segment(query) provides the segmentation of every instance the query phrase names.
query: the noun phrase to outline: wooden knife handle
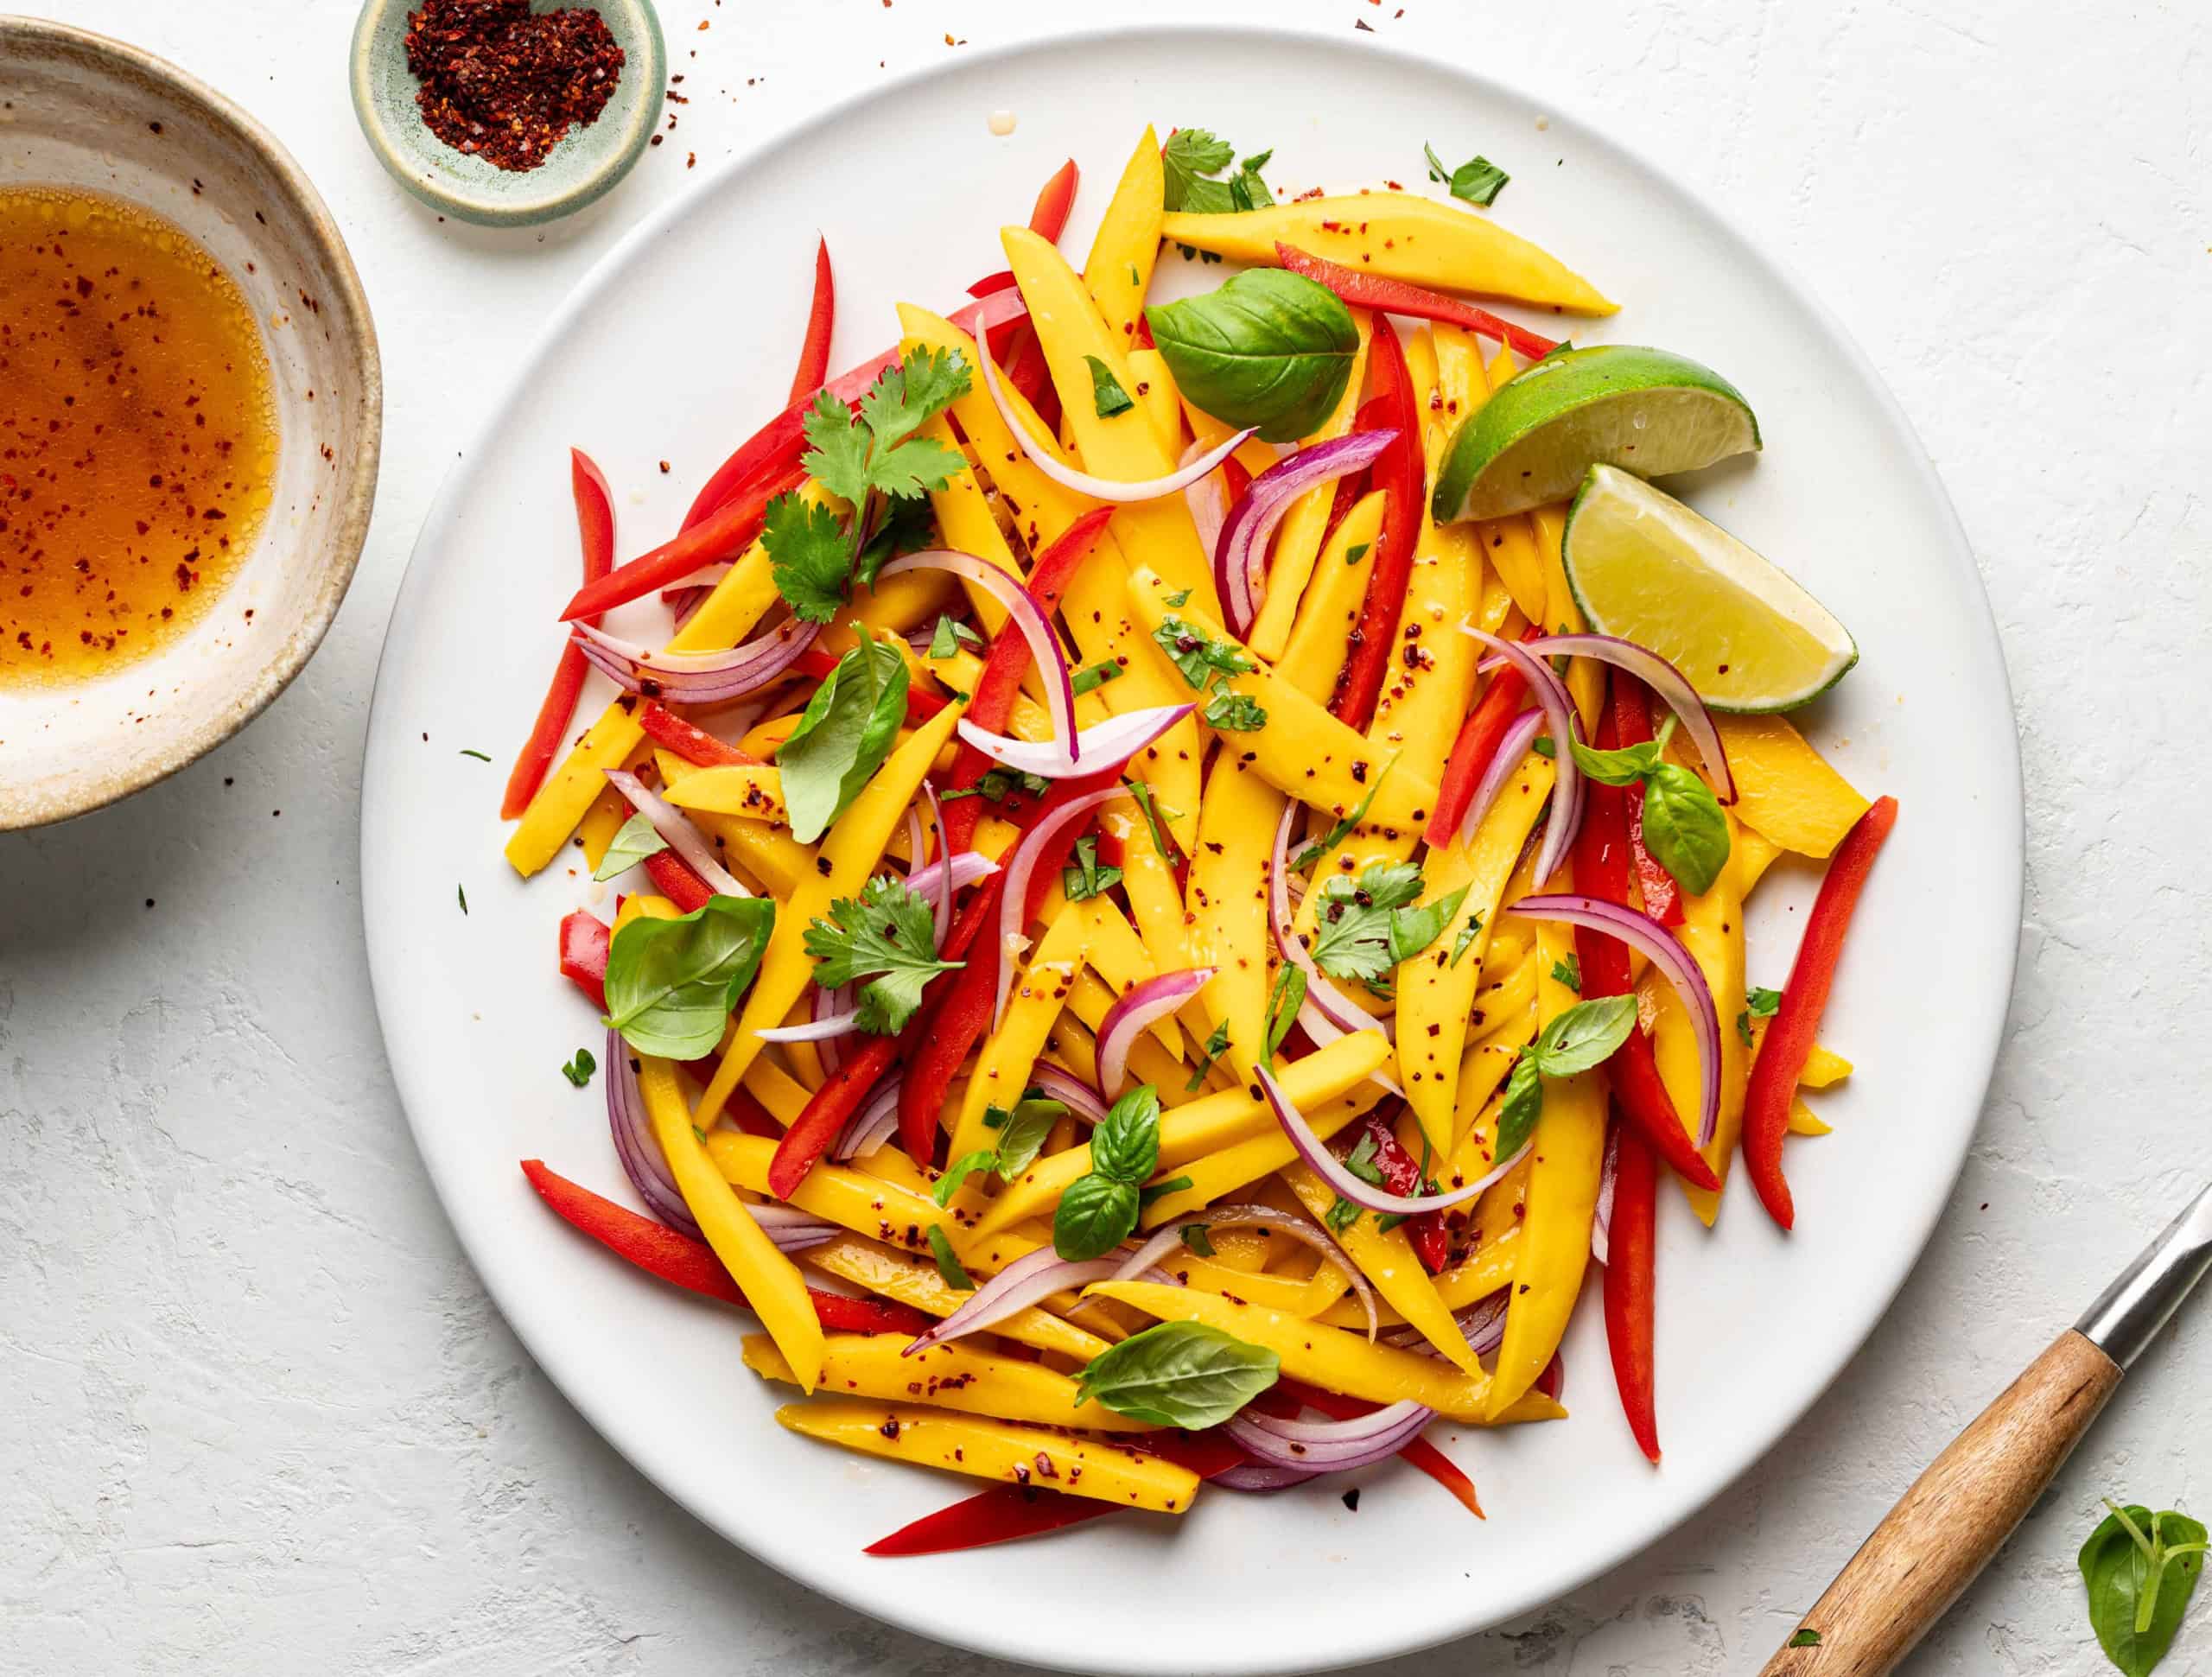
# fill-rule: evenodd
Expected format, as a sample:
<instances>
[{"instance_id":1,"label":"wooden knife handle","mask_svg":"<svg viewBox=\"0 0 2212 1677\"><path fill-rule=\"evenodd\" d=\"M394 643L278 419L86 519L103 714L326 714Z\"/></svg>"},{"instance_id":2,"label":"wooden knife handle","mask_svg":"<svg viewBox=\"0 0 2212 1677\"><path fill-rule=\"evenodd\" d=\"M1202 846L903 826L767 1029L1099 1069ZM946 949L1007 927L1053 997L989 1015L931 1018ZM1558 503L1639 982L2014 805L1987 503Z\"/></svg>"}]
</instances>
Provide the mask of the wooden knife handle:
<instances>
[{"instance_id":1,"label":"wooden knife handle","mask_svg":"<svg viewBox=\"0 0 2212 1677\"><path fill-rule=\"evenodd\" d=\"M1817 1643L1783 1647L1763 1668L1762 1677L1885 1677L1974 1579L2017 1527L2101 1409L2121 1378L2121 1368L2090 1341L2069 1328L1929 1465L1850 1560L1798 1626L1818 1636Z\"/></svg>"}]
</instances>

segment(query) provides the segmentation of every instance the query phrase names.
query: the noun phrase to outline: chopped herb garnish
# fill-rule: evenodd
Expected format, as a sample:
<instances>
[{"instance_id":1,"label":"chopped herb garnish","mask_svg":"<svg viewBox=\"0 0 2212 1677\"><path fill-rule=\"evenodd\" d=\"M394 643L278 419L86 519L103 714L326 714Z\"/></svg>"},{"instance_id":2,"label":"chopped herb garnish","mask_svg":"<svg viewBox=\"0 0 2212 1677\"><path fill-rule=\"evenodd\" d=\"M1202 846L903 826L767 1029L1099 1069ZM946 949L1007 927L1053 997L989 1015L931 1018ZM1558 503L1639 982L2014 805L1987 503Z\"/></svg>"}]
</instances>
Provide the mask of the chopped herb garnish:
<instances>
[{"instance_id":1,"label":"chopped herb garnish","mask_svg":"<svg viewBox=\"0 0 2212 1677\"><path fill-rule=\"evenodd\" d=\"M1185 588L1176 593L1164 596L1165 603L1171 607L1179 608L1187 604L1192 596L1192 589Z\"/></svg>"},{"instance_id":2,"label":"chopped herb garnish","mask_svg":"<svg viewBox=\"0 0 2212 1677\"><path fill-rule=\"evenodd\" d=\"M1484 207L1489 207L1510 178L1504 171L1479 155L1455 169L1446 169L1432 146L1424 146L1431 179L1446 184L1452 196Z\"/></svg>"},{"instance_id":3,"label":"chopped herb garnish","mask_svg":"<svg viewBox=\"0 0 2212 1677\"><path fill-rule=\"evenodd\" d=\"M1748 1049L1754 1045L1754 1037L1750 1024L1751 1015L1748 1009L1738 1013L1735 1024L1741 1045Z\"/></svg>"},{"instance_id":4,"label":"chopped herb garnish","mask_svg":"<svg viewBox=\"0 0 2212 1677\"><path fill-rule=\"evenodd\" d=\"M1122 784L1128 791L1144 815L1155 849L1163 858L1173 856L1176 848L1163 827L1163 819L1174 817L1177 813L1157 804L1151 788L1146 783L1125 777Z\"/></svg>"},{"instance_id":5,"label":"chopped herb garnish","mask_svg":"<svg viewBox=\"0 0 2212 1677\"><path fill-rule=\"evenodd\" d=\"M461 748L459 754L488 763L493 760L487 753L471 748Z\"/></svg>"},{"instance_id":6,"label":"chopped herb garnish","mask_svg":"<svg viewBox=\"0 0 2212 1677\"><path fill-rule=\"evenodd\" d=\"M1186 1248L1198 1257L1210 1259L1216 1255L1216 1250L1211 1240L1209 1226L1202 1223L1192 1223L1182 1225L1179 1231L1181 1239Z\"/></svg>"},{"instance_id":7,"label":"chopped herb garnish","mask_svg":"<svg viewBox=\"0 0 2212 1677\"><path fill-rule=\"evenodd\" d=\"M1195 1093L1202 1087L1211 1067L1221 1054L1226 1051L1230 1040L1228 1025L1224 1022L1216 1027L1203 1045L1203 1057L1185 1087L1185 1093Z\"/></svg>"},{"instance_id":8,"label":"chopped herb garnish","mask_svg":"<svg viewBox=\"0 0 2212 1677\"><path fill-rule=\"evenodd\" d=\"M1237 160L1234 146L1208 130L1186 127L1171 135L1162 149L1164 204L1168 211L1209 214L1247 212L1274 203L1274 194L1259 174L1272 158L1271 149ZM1225 179L1216 179L1234 162L1236 170Z\"/></svg>"},{"instance_id":9,"label":"chopped herb garnish","mask_svg":"<svg viewBox=\"0 0 2212 1677\"><path fill-rule=\"evenodd\" d=\"M1553 980L1580 995L1581 988L1581 979L1578 956L1570 952L1563 959L1554 963L1551 971Z\"/></svg>"},{"instance_id":10,"label":"chopped herb garnish","mask_svg":"<svg viewBox=\"0 0 2212 1677\"><path fill-rule=\"evenodd\" d=\"M941 1226L933 1225L928 1229L926 1238L940 1276L947 1286L958 1291L973 1291L976 1285L956 1255L949 1237Z\"/></svg>"},{"instance_id":11,"label":"chopped herb garnish","mask_svg":"<svg viewBox=\"0 0 2212 1677\"><path fill-rule=\"evenodd\" d=\"M1338 821L1319 840L1311 844L1294 859L1292 865L1295 870L1303 871L1310 867L1354 831L1364 819L1392 764L1386 763L1358 804L1345 816Z\"/></svg>"},{"instance_id":12,"label":"chopped herb garnish","mask_svg":"<svg viewBox=\"0 0 2212 1677\"><path fill-rule=\"evenodd\" d=\"M461 911L466 916L468 912L468 909L465 892L465 886L456 885L457 897Z\"/></svg>"},{"instance_id":13,"label":"chopped herb garnish","mask_svg":"<svg viewBox=\"0 0 2212 1677\"><path fill-rule=\"evenodd\" d=\"M1309 984L1304 969L1293 962L1284 961L1279 968L1271 994L1268 1018L1267 1053L1273 1056L1280 1048L1304 1003Z\"/></svg>"},{"instance_id":14,"label":"chopped herb garnish","mask_svg":"<svg viewBox=\"0 0 2212 1677\"><path fill-rule=\"evenodd\" d=\"M1357 564L1370 550L1372 544L1369 543L1359 543L1348 547L1344 555L1344 562L1349 566Z\"/></svg>"},{"instance_id":15,"label":"chopped herb garnish","mask_svg":"<svg viewBox=\"0 0 2212 1677\"><path fill-rule=\"evenodd\" d=\"M595 882L605 882L669 848L647 816L639 812L630 816L615 833L592 877Z\"/></svg>"},{"instance_id":16,"label":"chopped herb garnish","mask_svg":"<svg viewBox=\"0 0 2212 1677\"><path fill-rule=\"evenodd\" d=\"M920 894L901 881L885 875L869 879L859 898L836 899L828 919L816 918L804 931L804 948L818 963L814 977L823 992L865 979L856 995L855 1018L860 1030L885 1036L902 1030L919 1005L925 987L938 973L954 970L964 963L938 960L931 909Z\"/></svg>"},{"instance_id":17,"label":"chopped herb garnish","mask_svg":"<svg viewBox=\"0 0 2212 1677\"><path fill-rule=\"evenodd\" d=\"M1111 370L1100 358L1086 355L1084 359L1090 368L1093 384L1095 410L1097 416L1103 418L1111 417L1129 410L1135 404Z\"/></svg>"},{"instance_id":18,"label":"chopped herb garnish","mask_svg":"<svg viewBox=\"0 0 2212 1677\"><path fill-rule=\"evenodd\" d=\"M1071 679L1072 690L1078 696L1120 677L1124 673L1121 665L1116 659L1106 659L1088 666L1076 672Z\"/></svg>"},{"instance_id":19,"label":"chopped herb garnish","mask_svg":"<svg viewBox=\"0 0 2212 1677\"><path fill-rule=\"evenodd\" d=\"M1471 946L1483 929L1484 922L1481 912L1478 911L1470 914L1468 919L1455 937L1448 963L1455 968Z\"/></svg>"},{"instance_id":20,"label":"chopped herb garnish","mask_svg":"<svg viewBox=\"0 0 2212 1677\"><path fill-rule=\"evenodd\" d=\"M588 1049L578 1048L571 1062L564 1063L560 1068L561 1073L575 1088L582 1089L588 1084L596 1069L596 1060Z\"/></svg>"},{"instance_id":21,"label":"chopped herb garnish","mask_svg":"<svg viewBox=\"0 0 2212 1677\"><path fill-rule=\"evenodd\" d=\"M1068 901L1076 902L1095 898L1122 881L1122 869L1112 865L1101 866L1096 860L1096 835L1087 835L1075 842L1073 863L1062 870L1063 892Z\"/></svg>"},{"instance_id":22,"label":"chopped herb garnish","mask_svg":"<svg viewBox=\"0 0 2212 1677\"><path fill-rule=\"evenodd\" d=\"M1760 987L1753 987L1746 992L1748 1012L1754 1017L1771 1017L1777 1013L1783 999L1781 991Z\"/></svg>"},{"instance_id":23,"label":"chopped herb garnish","mask_svg":"<svg viewBox=\"0 0 2212 1677\"><path fill-rule=\"evenodd\" d=\"M1247 695L1217 692L1210 699L1202 714L1205 722L1215 728L1233 731L1256 731L1266 727L1268 714L1257 702Z\"/></svg>"}]
</instances>

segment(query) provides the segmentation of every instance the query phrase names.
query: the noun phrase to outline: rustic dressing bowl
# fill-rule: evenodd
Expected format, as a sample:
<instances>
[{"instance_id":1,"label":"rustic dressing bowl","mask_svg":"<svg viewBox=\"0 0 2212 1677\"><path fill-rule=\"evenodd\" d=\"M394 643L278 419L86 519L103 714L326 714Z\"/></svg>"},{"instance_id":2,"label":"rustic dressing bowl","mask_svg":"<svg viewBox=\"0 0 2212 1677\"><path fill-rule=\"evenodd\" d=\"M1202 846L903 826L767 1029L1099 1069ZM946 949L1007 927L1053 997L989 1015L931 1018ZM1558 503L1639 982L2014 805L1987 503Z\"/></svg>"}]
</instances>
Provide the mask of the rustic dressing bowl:
<instances>
[{"instance_id":1,"label":"rustic dressing bowl","mask_svg":"<svg viewBox=\"0 0 2212 1677\"><path fill-rule=\"evenodd\" d=\"M649 0L539 0L533 9L544 12L577 4L594 4L626 57L615 91L594 123L569 130L537 168L512 172L454 149L425 127L416 104L419 84L409 68L404 42L409 14L421 0L365 0L353 30L350 79L354 108L365 136L383 165L410 194L446 215L490 226L524 226L553 221L594 202L614 187L644 156L659 121L667 80L666 51L657 13Z\"/></svg>"},{"instance_id":2,"label":"rustic dressing bowl","mask_svg":"<svg viewBox=\"0 0 2212 1677\"><path fill-rule=\"evenodd\" d=\"M321 199L283 146L238 107L168 62L129 45L54 22L0 17L0 181L92 190L146 207L188 232L226 270L260 326L281 440L269 512L252 548L206 615L161 650L99 678L67 684L0 687L0 830L45 824L104 805L167 776L221 742L271 702L315 652L346 594L366 532L378 464L382 394L378 354L368 308L346 246Z\"/></svg>"}]
</instances>

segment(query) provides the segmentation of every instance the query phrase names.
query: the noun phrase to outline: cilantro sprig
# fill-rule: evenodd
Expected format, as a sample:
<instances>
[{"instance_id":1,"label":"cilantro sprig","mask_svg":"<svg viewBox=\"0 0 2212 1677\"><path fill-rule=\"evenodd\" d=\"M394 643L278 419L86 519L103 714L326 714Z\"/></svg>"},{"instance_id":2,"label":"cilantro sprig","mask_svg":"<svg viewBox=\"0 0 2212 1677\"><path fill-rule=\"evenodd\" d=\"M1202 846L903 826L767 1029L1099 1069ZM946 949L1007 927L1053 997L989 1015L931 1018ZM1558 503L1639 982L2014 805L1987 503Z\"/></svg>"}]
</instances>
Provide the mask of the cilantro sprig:
<instances>
[{"instance_id":1,"label":"cilantro sprig","mask_svg":"<svg viewBox=\"0 0 2212 1677\"><path fill-rule=\"evenodd\" d=\"M804 949L818 963L814 977L824 991L866 979L857 993L855 1013L859 1028L872 1034L890 1035L903 1028L918 1007L929 979L964 964L938 960L931 909L920 895L901 881L880 875L869 880L860 898L836 899L827 920L817 918L804 931Z\"/></svg>"},{"instance_id":2,"label":"cilantro sprig","mask_svg":"<svg viewBox=\"0 0 2212 1677\"><path fill-rule=\"evenodd\" d=\"M1379 985L1391 969L1433 943L1455 918L1467 893L1465 886L1431 904L1415 906L1423 889L1422 873L1416 864L1408 862L1370 865L1356 881L1338 874L1320 885L1312 955L1318 967L1331 977L1362 980L1372 988Z\"/></svg>"},{"instance_id":3,"label":"cilantro sprig","mask_svg":"<svg viewBox=\"0 0 2212 1677\"><path fill-rule=\"evenodd\" d=\"M1163 147L1164 205L1170 213L1224 213L1248 212L1274 204L1274 194L1259 173L1272 158L1272 149L1237 159L1235 147L1205 129L1178 129ZM1217 178L1233 165L1235 168L1225 179Z\"/></svg>"}]
</instances>

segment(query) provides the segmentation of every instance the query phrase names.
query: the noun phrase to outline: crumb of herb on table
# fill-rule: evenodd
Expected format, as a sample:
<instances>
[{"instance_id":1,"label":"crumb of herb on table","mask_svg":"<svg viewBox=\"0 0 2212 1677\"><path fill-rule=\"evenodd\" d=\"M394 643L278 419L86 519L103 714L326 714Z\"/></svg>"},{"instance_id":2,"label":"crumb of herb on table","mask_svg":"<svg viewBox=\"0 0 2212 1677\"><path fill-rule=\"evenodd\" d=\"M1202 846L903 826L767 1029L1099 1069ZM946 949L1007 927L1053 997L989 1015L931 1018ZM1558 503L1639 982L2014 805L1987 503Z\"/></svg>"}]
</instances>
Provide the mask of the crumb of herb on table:
<instances>
[{"instance_id":1,"label":"crumb of herb on table","mask_svg":"<svg viewBox=\"0 0 2212 1677\"><path fill-rule=\"evenodd\" d=\"M587 126L599 117L618 85L626 58L598 10L586 4L534 14L527 0L426 0L409 16L404 42L410 70L422 83L416 99L424 124L445 143L504 169L519 171L537 168L571 126Z\"/></svg>"}]
</instances>

